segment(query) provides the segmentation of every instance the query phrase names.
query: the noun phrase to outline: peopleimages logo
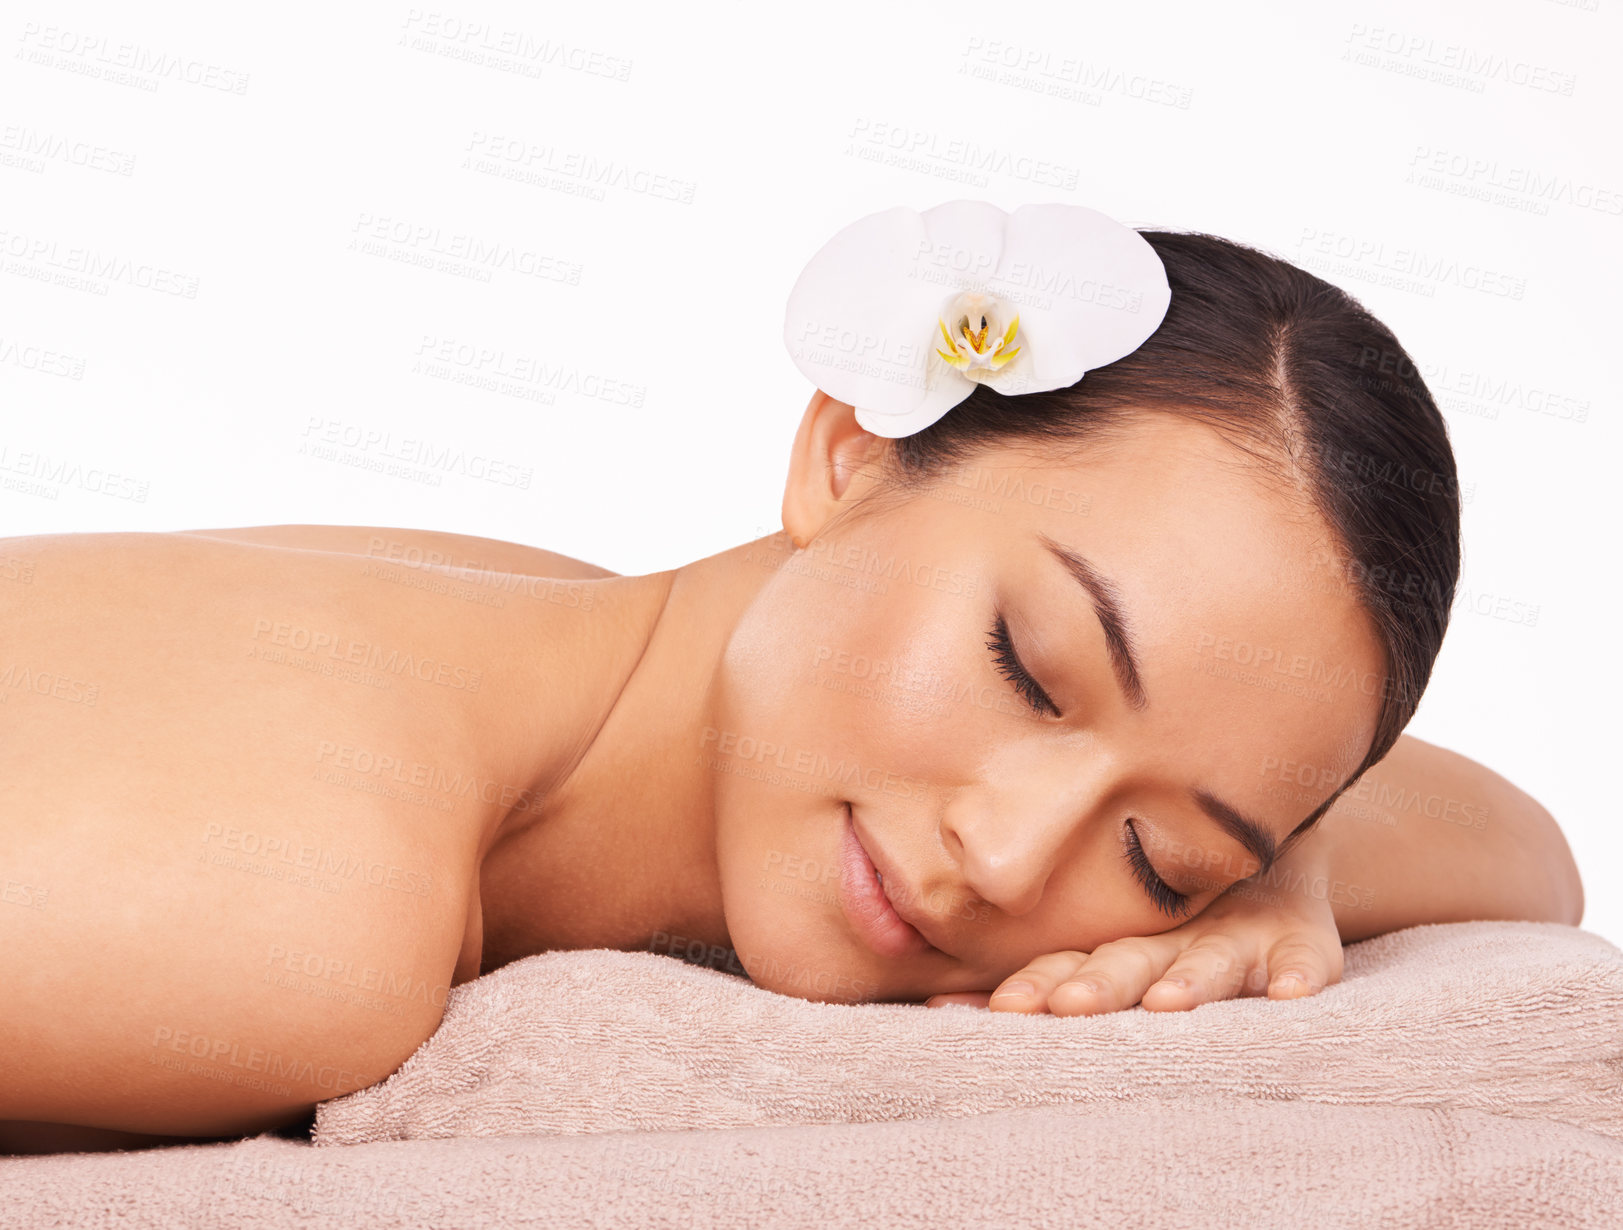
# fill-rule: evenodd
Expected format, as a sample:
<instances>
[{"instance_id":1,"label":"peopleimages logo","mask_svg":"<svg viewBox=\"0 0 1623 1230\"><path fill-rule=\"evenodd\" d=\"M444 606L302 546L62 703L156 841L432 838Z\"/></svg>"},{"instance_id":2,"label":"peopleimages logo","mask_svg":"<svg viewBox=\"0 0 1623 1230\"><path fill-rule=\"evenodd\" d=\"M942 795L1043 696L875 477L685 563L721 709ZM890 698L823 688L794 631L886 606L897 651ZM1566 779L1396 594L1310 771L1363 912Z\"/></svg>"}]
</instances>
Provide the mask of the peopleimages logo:
<instances>
[{"instance_id":1,"label":"peopleimages logo","mask_svg":"<svg viewBox=\"0 0 1623 1230\"><path fill-rule=\"evenodd\" d=\"M137 289L150 290L187 299L197 299L200 278L150 264L138 263L128 258L83 247L64 247L55 240L12 231L0 231L0 255L22 259L46 268L56 269L65 275L83 275L87 278L122 283Z\"/></svg>"},{"instance_id":2,"label":"peopleimages logo","mask_svg":"<svg viewBox=\"0 0 1623 1230\"><path fill-rule=\"evenodd\" d=\"M166 79L232 94L245 95L251 75L231 68L97 34L27 21L23 26L17 58L40 62L57 56L56 64L93 77L104 76L110 80L155 91L159 82Z\"/></svg>"},{"instance_id":3,"label":"peopleimages logo","mask_svg":"<svg viewBox=\"0 0 1623 1230\"><path fill-rule=\"evenodd\" d=\"M1368 26L1355 21L1344 41L1357 48L1415 62L1416 66L1456 72L1466 79L1475 78L1497 81L1562 96L1572 96L1576 83L1576 75L1550 66L1456 43L1440 41L1427 35L1381 26Z\"/></svg>"},{"instance_id":4,"label":"peopleimages logo","mask_svg":"<svg viewBox=\"0 0 1623 1230\"><path fill-rule=\"evenodd\" d=\"M369 777L457 798L499 804L503 809L523 812L540 811L545 797L528 786L517 787L469 772L455 770L323 739L318 744L317 763Z\"/></svg>"},{"instance_id":5,"label":"peopleimages logo","mask_svg":"<svg viewBox=\"0 0 1623 1230\"><path fill-rule=\"evenodd\" d=\"M584 267L578 263L512 244L460 231L446 232L442 227L391 216L380 216L363 210L350 230L356 237L445 257L487 270L499 269L543 280L578 286Z\"/></svg>"},{"instance_id":6,"label":"peopleimages logo","mask_svg":"<svg viewBox=\"0 0 1623 1230\"><path fill-rule=\"evenodd\" d=\"M0 443L0 471L24 479L38 480L58 488L73 487L92 493L145 504L149 493L149 482L96 467L86 467L78 463L37 451L13 452L8 445Z\"/></svg>"},{"instance_id":7,"label":"peopleimages logo","mask_svg":"<svg viewBox=\"0 0 1623 1230\"><path fill-rule=\"evenodd\" d=\"M1514 164L1502 164L1499 159L1422 145L1416 147L1410 161L1411 170L1408 182L1422 182L1417 176L1434 176L1438 182L1454 183L1485 191L1482 198L1502 203L1509 199L1491 195L1491 189L1526 198L1529 202L1562 204L1612 215L1623 214L1623 193L1589 181L1577 180L1567 175Z\"/></svg>"},{"instance_id":8,"label":"peopleimages logo","mask_svg":"<svg viewBox=\"0 0 1623 1230\"><path fill-rule=\"evenodd\" d=\"M458 690L478 691L482 677L481 672L426 656L388 648L373 642L353 639L340 633L313 629L260 616L254 622L253 639L314 655L323 653L331 659L397 676L404 676Z\"/></svg>"},{"instance_id":9,"label":"peopleimages logo","mask_svg":"<svg viewBox=\"0 0 1623 1230\"><path fill-rule=\"evenodd\" d=\"M754 765L771 766L802 778L817 778L846 787L854 784L906 797L925 793L925 783L902 774L843 758L832 761L826 752L792 748L773 741L707 726L701 737L701 753L707 748L722 757Z\"/></svg>"},{"instance_id":10,"label":"peopleimages logo","mask_svg":"<svg viewBox=\"0 0 1623 1230\"><path fill-rule=\"evenodd\" d=\"M1195 641L1197 657L1236 664L1277 690L1289 691L1283 680L1298 681L1320 699L1328 699L1328 691L1353 688L1363 695L1401 697L1402 687L1379 672L1359 671L1347 665L1336 665L1308 655L1286 652L1274 647L1202 632ZM1283 677L1270 681L1269 676Z\"/></svg>"},{"instance_id":11,"label":"peopleimages logo","mask_svg":"<svg viewBox=\"0 0 1623 1230\"><path fill-rule=\"evenodd\" d=\"M309 1061L257 1046L246 1045L237 1040L211 1036L167 1025L155 1026L151 1045L212 1065L227 1065L247 1072L262 1073L271 1080L295 1082L327 1090L333 1095L349 1092L375 1082L369 1078L329 1064L317 1065Z\"/></svg>"},{"instance_id":12,"label":"peopleimages logo","mask_svg":"<svg viewBox=\"0 0 1623 1230\"><path fill-rule=\"evenodd\" d=\"M424 467L426 472L441 471L528 491L533 478L533 469L424 439L409 437L397 438L390 432L317 416L308 416L301 451L326 446L331 450L344 449L358 456L401 462Z\"/></svg>"},{"instance_id":13,"label":"peopleimages logo","mask_svg":"<svg viewBox=\"0 0 1623 1230\"><path fill-rule=\"evenodd\" d=\"M817 537L795 554L807 561L866 576L881 577L887 581L913 585L958 596L973 597L978 587L979 577L977 573L966 573L902 556L886 555L857 544L837 544ZM788 535L780 530L771 536L780 548L788 542Z\"/></svg>"},{"instance_id":14,"label":"peopleimages logo","mask_svg":"<svg viewBox=\"0 0 1623 1230\"><path fill-rule=\"evenodd\" d=\"M1310 227L1302 229L1297 244L1296 263L1432 297L1439 285L1520 301L1526 297L1527 277L1486 267L1454 257L1403 246L1389 245L1386 241Z\"/></svg>"},{"instance_id":15,"label":"peopleimages logo","mask_svg":"<svg viewBox=\"0 0 1623 1230\"><path fill-rule=\"evenodd\" d=\"M47 161L58 161L65 164L127 177L132 174L136 159L134 155L101 146L85 140L65 137L57 133L16 124L0 126L0 150L14 151L21 164L32 169L43 170ZM0 164L7 163L8 159L0 157Z\"/></svg>"},{"instance_id":16,"label":"peopleimages logo","mask_svg":"<svg viewBox=\"0 0 1623 1230\"><path fill-rule=\"evenodd\" d=\"M344 851L310 844L301 839L243 829L211 820L205 827L199 861L220 865L234 865L230 855L242 854L262 863L278 861L299 869L339 880L359 881L373 887L390 889L417 896L432 896L432 878L428 873L418 872ZM251 866L241 865L240 870L251 870Z\"/></svg>"}]
</instances>

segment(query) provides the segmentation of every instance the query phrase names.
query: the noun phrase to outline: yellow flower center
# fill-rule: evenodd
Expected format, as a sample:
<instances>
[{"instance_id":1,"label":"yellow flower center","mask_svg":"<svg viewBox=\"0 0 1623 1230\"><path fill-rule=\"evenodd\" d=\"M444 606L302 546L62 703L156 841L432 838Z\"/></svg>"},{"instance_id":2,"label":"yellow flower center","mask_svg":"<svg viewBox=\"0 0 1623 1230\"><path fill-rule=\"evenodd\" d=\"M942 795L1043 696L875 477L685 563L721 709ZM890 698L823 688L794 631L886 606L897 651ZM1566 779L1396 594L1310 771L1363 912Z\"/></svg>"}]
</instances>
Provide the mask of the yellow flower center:
<instances>
[{"instance_id":1,"label":"yellow flower center","mask_svg":"<svg viewBox=\"0 0 1623 1230\"><path fill-rule=\"evenodd\" d=\"M943 360L969 378L978 380L988 373L999 371L1019 353L1021 347L1014 345L1020 317L996 297L977 291L964 291L949 304L945 318L938 318L938 327L948 349L936 348L936 352Z\"/></svg>"}]
</instances>

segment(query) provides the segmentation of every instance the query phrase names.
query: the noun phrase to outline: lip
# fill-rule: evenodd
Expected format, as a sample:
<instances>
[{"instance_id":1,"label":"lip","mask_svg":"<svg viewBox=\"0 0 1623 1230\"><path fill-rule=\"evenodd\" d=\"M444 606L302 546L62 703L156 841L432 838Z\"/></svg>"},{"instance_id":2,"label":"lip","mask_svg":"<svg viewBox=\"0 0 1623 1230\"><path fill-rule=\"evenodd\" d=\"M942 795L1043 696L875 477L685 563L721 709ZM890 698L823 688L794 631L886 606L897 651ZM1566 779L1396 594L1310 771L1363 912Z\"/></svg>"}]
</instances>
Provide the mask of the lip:
<instances>
[{"instance_id":1,"label":"lip","mask_svg":"<svg viewBox=\"0 0 1623 1230\"><path fill-rule=\"evenodd\" d=\"M885 889L875 878L876 865L857 832L851 807L846 804L841 850L841 906L854 930L877 955L889 957L917 956L930 951L933 946L921 931L901 914ZM885 868L876 868L882 876ZM887 884L895 882L887 876Z\"/></svg>"}]
</instances>

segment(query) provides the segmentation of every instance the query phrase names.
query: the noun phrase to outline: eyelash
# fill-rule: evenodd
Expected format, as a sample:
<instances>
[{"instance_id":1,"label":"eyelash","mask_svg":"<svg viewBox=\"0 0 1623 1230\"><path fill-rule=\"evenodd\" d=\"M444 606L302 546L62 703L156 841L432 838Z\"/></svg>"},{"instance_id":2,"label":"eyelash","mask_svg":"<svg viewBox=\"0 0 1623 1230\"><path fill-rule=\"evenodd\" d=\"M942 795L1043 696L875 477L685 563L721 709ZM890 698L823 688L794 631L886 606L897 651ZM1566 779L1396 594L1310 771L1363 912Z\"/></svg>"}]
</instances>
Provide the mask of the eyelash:
<instances>
[{"instance_id":1,"label":"eyelash","mask_svg":"<svg viewBox=\"0 0 1623 1230\"><path fill-rule=\"evenodd\" d=\"M1015 651L1003 614L997 613L986 645L993 650L1000 671L1034 711L1060 716L1058 708L1020 662Z\"/></svg>"},{"instance_id":2,"label":"eyelash","mask_svg":"<svg viewBox=\"0 0 1623 1230\"><path fill-rule=\"evenodd\" d=\"M1157 873L1149 862L1130 820L1126 824L1126 836L1124 843L1127 861L1135 876L1159 909L1174 919L1182 918L1189 910L1190 896L1171 889Z\"/></svg>"}]
</instances>

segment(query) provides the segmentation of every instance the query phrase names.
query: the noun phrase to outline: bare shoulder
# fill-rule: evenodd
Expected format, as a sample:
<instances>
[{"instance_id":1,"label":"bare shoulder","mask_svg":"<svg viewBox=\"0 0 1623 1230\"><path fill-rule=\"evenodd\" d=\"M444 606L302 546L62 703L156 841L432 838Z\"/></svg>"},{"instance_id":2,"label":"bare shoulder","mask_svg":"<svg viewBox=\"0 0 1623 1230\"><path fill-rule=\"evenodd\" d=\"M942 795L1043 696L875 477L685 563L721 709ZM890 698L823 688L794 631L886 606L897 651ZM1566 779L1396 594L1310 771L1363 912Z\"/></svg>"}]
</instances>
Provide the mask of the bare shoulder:
<instances>
[{"instance_id":1,"label":"bare shoulder","mask_svg":"<svg viewBox=\"0 0 1623 1230\"><path fill-rule=\"evenodd\" d=\"M1547 809L1527 792L1493 769L1456 751L1405 734L1401 735L1385 758L1367 772L1358 789L1368 793L1372 784L1383 797L1394 792L1412 808L1429 808L1441 818L1481 831L1494 824L1513 824L1559 834L1559 828Z\"/></svg>"},{"instance_id":2,"label":"bare shoulder","mask_svg":"<svg viewBox=\"0 0 1623 1230\"><path fill-rule=\"evenodd\" d=\"M1383 760L1369 770L1351 793L1354 798L1371 798L1390 809L1393 804L1451 824L1461 832L1486 840L1488 835L1505 846L1506 856L1527 867L1548 865L1564 899L1571 904L1568 921L1575 926L1581 921L1584 905L1582 881L1567 839L1553 814L1530 793L1490 767L1458 752L1404 733Z\"/></svg>"},{"instance_id":3,"label":"bare shoulder","mask_svg":"<svg viewBox=\"0 0 1623 1230\"><path fill-rule=\"evenodd\" d=\"M1537 815L1553 823L1549 813L1528 793L1491 768L1455 751L1403 733L1383 760L1369 772L1384 770L1387 775L1394 771L1425 781L1433 791L1467 797L1478 803L1485 814L1491 807L1502 814Z\"/></svg>"},{"instance_id":4,"label":"bare shoulder","mask_svg":"<svg viewBox=\"0 0 1623 1230\"><path fill-rule=\"evenodd\" d=\"M569 579L599 579L619 575L608 569L546 549L485 537L422 529L325 525L279 525L181 531L176 534L274 547L350 555L425 568L521 573L525 575Z\"/></svg>"}]
</instances>

